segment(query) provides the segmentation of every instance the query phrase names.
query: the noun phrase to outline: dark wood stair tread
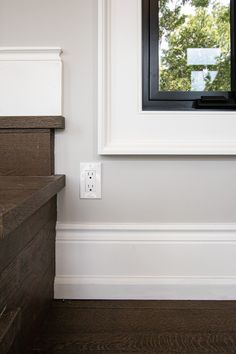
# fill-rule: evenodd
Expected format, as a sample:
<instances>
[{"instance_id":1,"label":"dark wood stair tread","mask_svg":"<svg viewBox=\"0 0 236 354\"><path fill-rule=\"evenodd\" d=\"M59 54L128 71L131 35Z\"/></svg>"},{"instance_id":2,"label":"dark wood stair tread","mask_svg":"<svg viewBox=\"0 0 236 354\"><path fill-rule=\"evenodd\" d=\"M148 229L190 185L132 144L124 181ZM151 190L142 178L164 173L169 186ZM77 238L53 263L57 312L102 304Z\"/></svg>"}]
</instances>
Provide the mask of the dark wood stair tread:
<instances>
[{"instance_id":1,"label":"dark wood stair tread","mask_svg":"<svg viewBox=\"0 0 236 354\"><path fill-rule=\"evenodd\" d=\"M15 229L42 206L51 198L57 194L65 185L65 175L55 175L53 176L31 177L21 176L0 176L0 241Z\"/></svg>"},{"instance_id":2,"label":"dark wood stair tread","mask_svg":"<svg viewBox=\"0 0 236 354\"><path fill-rule=\"evenodd\" d=\"M65 127L65 120L63 116L20 116L16 116L8 117L0 116L0 129L64 129Z\"/></svg>"}]
</instances>

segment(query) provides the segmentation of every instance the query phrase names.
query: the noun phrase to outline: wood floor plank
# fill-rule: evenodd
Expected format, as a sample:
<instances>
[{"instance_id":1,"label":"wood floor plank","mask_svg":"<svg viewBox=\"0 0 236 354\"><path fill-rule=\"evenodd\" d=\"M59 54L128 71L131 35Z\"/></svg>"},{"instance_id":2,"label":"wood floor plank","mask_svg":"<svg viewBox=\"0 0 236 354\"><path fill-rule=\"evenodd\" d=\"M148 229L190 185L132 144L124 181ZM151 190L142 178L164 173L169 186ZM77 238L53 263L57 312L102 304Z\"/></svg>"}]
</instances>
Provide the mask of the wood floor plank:
<instances>
[{"instance_id":1,"label":"wood floor plank","mask_svg":"<svg viewBox=\"0 0 236 354\"><path fill-rule=\"evenodd\" d=\"M55 354L104 353L124 353L128 354L135 353L150 354L154 353L169 354L173 353L186 354L213 354L236 353L236 313L235 302L183 302L173 301L169 302L159 301L150 302L94 301L55 301L51 310L33 346L31 354Z\"/></svg>"},{"instance_id":2,"label":"wood floor plank","mask_svg":"<svg viewBox=\"0 0 236 354\"><path fill-rule=\"evenodd\" d=\"M152 352L159 353L180 353L184 354L197 353L197 354L204 353L235 353L236 349L236 333L213 333L215 334L207 333L194 333L190 332L184 333L160 333L160 334L151 332L124 333L116 333L112 334L110 333L92 333L72 335L73 334L67 334L66 339L59 335L49 339L46 337L41 337L37 346L35 343L34 352L40 349L43 353L52 354L73 354L87 351L91 353L102 351L109 352L119 351L123 352L126 351L134 353Z\"/></svg>"},{"instance_id":3,"label":"wood floor plank","mask_svg":"<svg viewBox=\"0 0 236 354\"><path fill-rule=\"evenodd\" d=\"M107 300L54 300L53 305L54 308L90 308L88 309L97 308L128 308L135 309L133 308L170 309L208 309L236 309L236 301L233 300L227 301L194 300L196 301L188 300L177 300L179 301L168 300Z\"/></svg>"},{"instance_id":4,"label":"wood floor plank","mask_svg":"<svg viewBox=\"0 0 236 354\"><path fill-rule=\"evenodd\" d=\"M220 310L175 309L126 309L79 309L67 308L60 311L53 310L51 315L45 325L45 332L50 330L54 333L66 333L83 332L92 331L90 332L106 331L113 332L114 330L123 331L145 331L147 328L151 331L174 331L177 327L179 331L196 331L201 332L206 328L210 331L224 331L236 329L236 311L219 309Z\"/></svg>"},{"instance_id":5,"label":"wood floor plank","mask_svg":"<svg viewBox=\"0 0 236 354\"><path fill-rule=\"evenodd\" d=\"M19 325L20 317L20 309L15 310L17 311L6 312L0 316L0 353L3 354L7 354L9 351L9 349L14 341L17 334Z\"/></svg>"}]
</instances>

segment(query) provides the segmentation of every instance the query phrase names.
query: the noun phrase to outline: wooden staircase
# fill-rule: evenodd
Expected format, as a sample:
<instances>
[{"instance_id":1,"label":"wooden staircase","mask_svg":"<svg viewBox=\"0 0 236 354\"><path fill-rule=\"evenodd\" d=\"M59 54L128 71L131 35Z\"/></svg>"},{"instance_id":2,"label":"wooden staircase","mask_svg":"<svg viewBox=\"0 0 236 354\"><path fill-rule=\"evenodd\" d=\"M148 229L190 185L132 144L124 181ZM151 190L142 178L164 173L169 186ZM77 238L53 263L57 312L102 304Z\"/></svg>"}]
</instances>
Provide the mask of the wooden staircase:
<instances>
[{"instance_id":1,"label":"wooden staircase","mask_svg":"<svg viewBox=\"0 0 236 354\"><path fill-rule=\"evenodd\" d=\"M56 195L65 185L65 175L54 176L54 129L64 129L64 117L0 117L0 354L26 354L36 331L44 318L52 302L54 293L55 261L55 231L57 212L57 202Z\"/></svg>"}]
</instances>

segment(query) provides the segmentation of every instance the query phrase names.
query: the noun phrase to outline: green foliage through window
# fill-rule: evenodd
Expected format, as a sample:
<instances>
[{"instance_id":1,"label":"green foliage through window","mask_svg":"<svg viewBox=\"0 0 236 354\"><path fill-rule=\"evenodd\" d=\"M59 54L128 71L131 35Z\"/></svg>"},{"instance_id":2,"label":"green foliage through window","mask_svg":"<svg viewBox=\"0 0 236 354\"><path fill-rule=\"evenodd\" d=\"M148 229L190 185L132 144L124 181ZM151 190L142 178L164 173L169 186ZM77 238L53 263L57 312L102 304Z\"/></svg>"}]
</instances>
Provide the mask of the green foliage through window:
<instances>
[{"instance_id":1,"label":"green foliage through window","mask_svg":"<svg viewBox=\"0 0 236 354\"><path fill-rule=\"evenodd\" d=\"M159 45L159 91L231 91L231 59L230 36L230 7L229 0L159 0L159 27L158 31ZM219 55L215 59L215 63L197 63L193 64L188 62L188 51L192 49L214 49L218 50ZM200 90L194 89L194 75L204 81L204 89Z\"/></svg>"}]
</instances>

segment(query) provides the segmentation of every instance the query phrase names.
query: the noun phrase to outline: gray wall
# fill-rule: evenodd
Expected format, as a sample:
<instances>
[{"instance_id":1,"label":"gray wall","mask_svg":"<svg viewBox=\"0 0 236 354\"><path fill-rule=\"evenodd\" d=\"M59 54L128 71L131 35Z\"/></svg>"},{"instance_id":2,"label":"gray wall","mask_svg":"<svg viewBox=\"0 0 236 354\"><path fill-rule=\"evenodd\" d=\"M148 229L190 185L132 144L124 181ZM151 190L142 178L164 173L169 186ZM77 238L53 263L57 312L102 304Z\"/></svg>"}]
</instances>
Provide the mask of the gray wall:
<instances>
[{"instance_id":1,"label":"gray wall","mask_svg":"<svg viewBox=\"0 0 236 354\"><path fill-rule=\"evenodd\" d=\"M103 223L107 222L116 223L139 223L206 222L236 222L236 159L231 157L99 157L96 152L97 140L96 124L97 114L97 0L0 0L0 46L59 46L63 48L64 76L64 114L66 118L66 128L65 132L57 134L56 163L58 173L65 173L67 177L67 190L61 194L59 199L59 218L61 222ZM103 162L103 200L79 200L79 162L96 161Z\"/></svg>"}]
</instances>

